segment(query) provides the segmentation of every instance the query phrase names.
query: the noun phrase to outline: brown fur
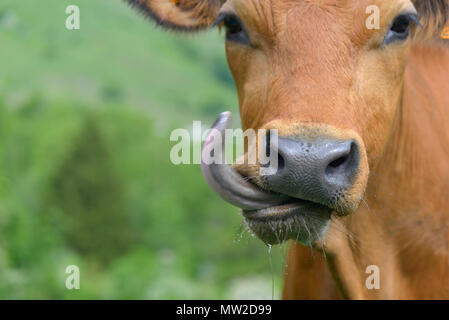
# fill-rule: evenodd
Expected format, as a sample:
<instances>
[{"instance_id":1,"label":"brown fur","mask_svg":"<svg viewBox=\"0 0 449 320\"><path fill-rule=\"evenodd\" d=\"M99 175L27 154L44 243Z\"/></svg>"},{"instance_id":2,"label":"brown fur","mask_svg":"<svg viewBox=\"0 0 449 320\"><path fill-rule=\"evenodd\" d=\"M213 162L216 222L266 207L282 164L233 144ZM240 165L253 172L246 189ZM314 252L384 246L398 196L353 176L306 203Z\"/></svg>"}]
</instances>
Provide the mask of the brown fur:
<instances>
[{"instance_id":1,"label":"brown fur","mask_svg":"<svg viewBox=\"0 0 449 320\"><path fill-rule=\"evenodd\" d=\"M323 129L332 136L356 139L364 147L356 185L339 200L329 229L322 240L314 246L326 254L313 256L301 246L292 245L285 280L284 299L313 298L392 299L449 298L449 48L439 36L449 17L449 0L227 0L221 10L232 11L242 19L251 41L251 46L227 42L227 58L237 86L243 128L278 128L283 136L320 135ZM172 8L167 22L151 5L165 0L147 0L145 4L160 23L195 29L211 24L218 13L219 1L195 1L199 6ZM424 28L413 28L412 39L384 47L380 44L394 17L404 9L412 10L414 4ZM373 3L381 9L381 30L368 30L365 26L365 8ZM378 265L381 272L381 290L367 290L365 268L370 265ZM258 176L258 166L240 166L239 170L247 176ZM331 274L339 293L329 283ZM255 178L254 182L264 188L263 180ZM143 1L130 1L143 5ZM325 257L328 267L322 262Z\"/></svg>"}]
</instances>

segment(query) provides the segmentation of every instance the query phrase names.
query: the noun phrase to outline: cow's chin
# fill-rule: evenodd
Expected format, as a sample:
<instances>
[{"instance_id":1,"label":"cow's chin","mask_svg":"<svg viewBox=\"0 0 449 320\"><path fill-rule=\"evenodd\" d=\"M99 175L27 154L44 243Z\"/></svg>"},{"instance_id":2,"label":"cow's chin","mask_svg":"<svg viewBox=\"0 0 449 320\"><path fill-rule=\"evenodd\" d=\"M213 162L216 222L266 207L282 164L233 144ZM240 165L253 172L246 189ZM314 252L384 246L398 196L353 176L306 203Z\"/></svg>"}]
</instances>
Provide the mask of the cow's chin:
<instances>
[{"instance_id":1,"label":"cow's chin","mask_svg":"<svg viewBox=\"0 0 449 320\"><path fill-rule=\"evenodd\" d=\"M331 218L332 209L313 202L296 199L283 205L257 210L243 210L243 216L246 224L253 233L264 242L269 245L279 244L283 242L291 239L301 243L307 246L311 246L318 240L320 240L326 231Z\"/></svg>"}]
</instances>

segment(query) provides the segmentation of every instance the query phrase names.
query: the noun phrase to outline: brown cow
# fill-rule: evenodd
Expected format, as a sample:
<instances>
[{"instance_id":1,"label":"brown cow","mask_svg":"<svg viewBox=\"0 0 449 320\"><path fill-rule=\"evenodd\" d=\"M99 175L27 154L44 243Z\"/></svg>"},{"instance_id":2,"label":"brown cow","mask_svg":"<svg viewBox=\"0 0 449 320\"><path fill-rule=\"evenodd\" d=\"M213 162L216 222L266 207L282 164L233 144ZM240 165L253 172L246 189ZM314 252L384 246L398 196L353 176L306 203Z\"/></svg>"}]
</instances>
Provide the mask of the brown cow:
<instances>
[{"instance_id":1,"label":"brown cow","mask_svg":"<svg viewBox=\"0 0 449 320\"><path fill-rule=\"evenodd\" d=\"M440 35L449 17L449 0L127 0L162 26L181 31L194 31L217 25L226 27L226 54L237 88L243 129L278 129L277 149L280 169L273 175L261 176L258 165L234 166L240 174L251 178L250 184L230 167L203 165L203 172L211 186L227 200L241 207L248 226L266 243L277 243L291 238L324 252L311 256L309 248L293 243L289 254L284 293L285 299L306 298L395 299L449 298L449 40L441 40ZM380 273L380 289L368 289L366 269L372 265L377 266ZM367 8L373 5L381 12L379 28L367 28ZM214 126L222 131L229 123L229 114L224 112Z\"/></svg>"}]
</instances>

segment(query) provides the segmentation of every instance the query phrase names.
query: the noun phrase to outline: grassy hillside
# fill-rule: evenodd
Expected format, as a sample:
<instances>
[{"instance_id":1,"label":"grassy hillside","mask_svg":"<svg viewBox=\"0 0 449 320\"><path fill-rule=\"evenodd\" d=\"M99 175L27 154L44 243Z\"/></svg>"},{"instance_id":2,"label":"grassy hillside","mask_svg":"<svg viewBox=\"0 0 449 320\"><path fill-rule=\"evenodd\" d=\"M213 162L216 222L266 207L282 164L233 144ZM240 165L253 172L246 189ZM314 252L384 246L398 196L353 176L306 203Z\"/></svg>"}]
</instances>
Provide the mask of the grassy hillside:
<instances>
[{"instance_id":1,"label":"grassy hillside","mask_svg":"<svg viewBox=\"0 0 449 320\"><path fill-rule=\"evenodd\" d=\"M159 31L119 0L49 0L31 1L1 0L0 5L0 298L76 299L97 298L272 298L272 275L275 280L275 297L279 296L285 247L272 251L273 268L266 247L242 228L238 210L226 204L209 190L202 178L199 166L175 166L169 162L169 132L174 128L188 126L194 120L212 121L220 111L231 109L236 112L237 102L234 87L225 62L222 36L214 31L184 38ZM75 3L81 8L81 31L68 31L65 27L65 7ZM81 268L81 290L67 290L65 268L74 264Z\"/></svg>"},{"instance_id":2,"label":"grassy hillside","mask_svg":"<svg viewBox=\"0 0 449 320\"><path fill-rule=\"evenodd\" d=\"M192 114L212 117L227 107L237 107L233 83L225 63L223 41L217 30L193 36L180 36L158 30L150 23L120 0L54 0L32 1L20 4L13 0L3 0L0 4L0 61L3 61L0 77L1 95L12 103L16 103L31 93L38 93L48 99L72 98L92 104L102 103L109 100L125 101L132 106L142 108L163 119L175 117L174 122L188 120ZM65 28L65 8L71 4L77 4L81 12L81 29L70 31Z\"/></svg>"}]
</instances>

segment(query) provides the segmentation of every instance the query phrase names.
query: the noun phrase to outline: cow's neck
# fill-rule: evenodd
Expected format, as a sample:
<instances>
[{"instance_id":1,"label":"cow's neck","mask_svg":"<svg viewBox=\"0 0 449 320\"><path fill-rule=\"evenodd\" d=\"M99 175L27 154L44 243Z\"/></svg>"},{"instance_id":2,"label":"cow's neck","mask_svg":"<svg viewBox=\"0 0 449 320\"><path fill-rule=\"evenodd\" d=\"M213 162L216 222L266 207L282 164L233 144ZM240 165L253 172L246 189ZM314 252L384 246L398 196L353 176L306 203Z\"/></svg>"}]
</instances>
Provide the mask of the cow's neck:
<instances>
[{"instance_id":1,"label":"cow's neck","mask_svg":"<svg viewBox=\"0 0 449 320\"><path fill-rule=\"evenodd\" d=\"M370 180L365 199L358 211L352 216L336 220L332 225L326 239L329 264L347 298L449 298L449 139L448 118L449 106L447 73L449 69L449 51L443 47L414 47L405 77L403 101L396 120L390 141L381 160L371 172ZM365 271L368 265L377 265L380 270L380 290L367 290L365 281L368 276Z\"/></svg>"}]
</instances>

